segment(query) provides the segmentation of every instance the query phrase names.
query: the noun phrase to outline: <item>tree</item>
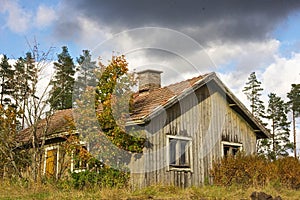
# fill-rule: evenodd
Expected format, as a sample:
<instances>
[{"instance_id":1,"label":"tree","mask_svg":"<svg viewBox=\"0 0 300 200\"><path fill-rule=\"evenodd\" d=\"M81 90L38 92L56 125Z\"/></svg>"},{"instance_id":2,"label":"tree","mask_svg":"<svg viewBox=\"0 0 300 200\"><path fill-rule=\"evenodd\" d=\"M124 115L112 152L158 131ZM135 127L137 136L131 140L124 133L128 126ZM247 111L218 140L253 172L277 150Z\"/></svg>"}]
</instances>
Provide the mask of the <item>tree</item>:
<instances>
[{"instance_id":1,"label":"tree","mask_svg":"<svg viewBox=\"0 0 300 200\"><path fill-rule=\"evenodd\" d=\"M3 177L18 177L22 178L21 169L26 165L28 161L28 157L26 152L18 148L18 143L19 137L17 131L17 124L18 126L17 116L18 114L16 108L9 105L6 108L1 105L0 106L0 162L0 174Z\"/></svg>"},{"instance_id":2,"label":"tree","mask_svg":"<svg viewBox=\"0 0 300 200\"><path fill-rule=\"evenodd\" d=\"M72 99L74 82L75 66L66 46L62 46L62 52L57 56L59 61L54 63L55 73L54 78L51 82L52 88L50 92L50 96L49 101L51 108L57 110L67 109L72 107Z\"/></svg>"},{"instance_id":3,"label":"tree","mask_svg":"<svg viewBox=\"0 0 300 200\"><path fill-rule=\"evenodd\" d=\"M267 150L267 154L270 158L274 160L275 159L279 156L288 156L288 150L292 149L292 145L289 140L289 129L290 123L287 118L288 108L287 104L279 97L274 94L275 93L271 93L267 96L269 97L268 105L267 114L266 118L270 120L271 128L271 134L272 138L269 140L265 139L266 146L268 147Z\"/></svg>"},{"instance_id":4,"label":"tree","mask_svg":"<svg viewBox=\"0 0 300 200\"><path fill-rule=\"evenodd\" d=\"M292 113L293 130L294 148L294 155L295 159L297 157L296 148L296 118L299 117L300 117L300 84L291 84L292 87L290 91L287 95L287 96L289 99L288 106L289 104L289 109Z\"/></svg>"},{"instance_id":5,"label":"tree","mask_svg":"<svg viewBox=\"0 0 300 200\"><path fill-rule=\"evenodd\" d=\"M243 91L247 97L247 98L250 102L251 111L254 116L259 120L262 122L262 120L260 119L264 118L265 114L265 105L264 107L263 102L260 98L261 96L261 91L263 91L263 89L261 87L261 82L257 80L257 78L255 72L252 72L249 77L245 87L244 87Z\"/></svg>"},{"instance_id":6,"label":"tree","mask_svg":"<svg viewBox=\"0 0 300 200\"><path fill-rule=\"evenodd\" d=\"M80 98L80 94L82 94L85 90L87 87L91 86L95 87L96 86L96 82L95 71L97 67L95 61L92 61L91 55L89 50L83 50L82 53L78 59L77 57L77 61L79 65L76 69L77 75L76 81L74 86L74 90L73 99L75 100Z\"/></svg>"},{"instance_id":7,"label":"tree","mask_svg":"<svg viewBox=\"0 0 300 200\"><path fill-rule=\"evenodd\" d=\"M1 82L0 105L2 105L6 104L6 105L10 104L12 100L12 99L8 96L12 94L12 89L13 91L14 85L11 83L13 82L14 70L13 70L11 65L8 62L9 58L5 55L4 55L1 60L0 67L0 72Z\"/></svg>"},{"instance_id":8,"label":"tree","mask_svg":"<svg viewBox=\"0 0 300 200\"><path fill-rule=\"evenodd\" d=\"M28 99L30 96L35 95L36 91L36 85L38 81L38 77L37 76L38 72L38 68L37 68L35 59L33 57L31 52L27 52L25 58L20 57L14 65L14 77L12 82L14 86L14 90L12 94L12 96L14 100L15 106L18 108L21 121L21 127L19 128L23 129L25 125L25 112Z\"/></svg>"},{"instance_id":9,"label":"tree","mask_svg":"<svg viewBox=\"0 0 300 200\"><path fill-rule=\"evenodd\" d=\"M96 110L100 107L102 108L98 115L98 120L101 128L103 132L112 143L121 149L133 152L141 152L144 146L145 138L142 137L137 133L133 135L134 132L131 134L126 133L125 126L126 120L129 116L130 104L132 96L131 93L131 87L135 85L134 77L128 73L128 64L124 55L120 56L113 56L109 64L105 67L100 61L100 77L97 84L95 100Z\"/></svg>"},{"instance_id":10,"label":"tree","mask_svg":"<svg viewBox=\"0 0 300 200\"><path fill-rule=\"evenodd\" d=\"M49 130L51 119L52 108L49 109L48 99L49 95L50 87L50 83L41 85L39 85L39 81L43 79L44 70L48 68L52 62L52 58L51 54L53 49L51 48L44 52L39 50L38 45L35 40L32 48L30 45L30 57L28 53L24 60L25 64L30 65L27 70L31 72L31 78L27 78L29 83L27 85L30 89L30 93L26 93L26 99L24 107L24 118L25 122L28 127L29 128L20 133L22 135L27 139L22 142L22 147L27 146L26 151L27 154L30 158L28 162L28 166L30 167L30 178L33 178L33 181L40 183L42 179L42 171L45 140ZM42 127L40 126L41 120L43 118Z\"/></svg>"}]
</instances>

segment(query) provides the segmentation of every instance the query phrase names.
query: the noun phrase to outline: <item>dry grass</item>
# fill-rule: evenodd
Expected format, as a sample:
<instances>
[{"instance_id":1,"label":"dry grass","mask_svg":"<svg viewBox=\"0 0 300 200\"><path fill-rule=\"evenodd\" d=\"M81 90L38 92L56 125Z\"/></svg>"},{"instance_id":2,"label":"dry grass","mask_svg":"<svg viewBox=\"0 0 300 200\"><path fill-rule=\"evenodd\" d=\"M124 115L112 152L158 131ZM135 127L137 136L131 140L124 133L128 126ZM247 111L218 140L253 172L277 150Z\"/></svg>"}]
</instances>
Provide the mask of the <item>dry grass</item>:
<instances>
[{"instance_id":1,"label":"dry grass","mask_svg":"<svg viewBox=\"0 0 300 200\"><path fill-rule=\"evenodd\" d=\"M134 191L127 188L121 189L101 189L97 188L91 189L78 190L67 187L58 187L52 184L40 185L39 186L35 185L25 186L21 184L13 184L6 182L1 182L0 191L0 199L54 199L58 200L69 199L129 199L135 200L144 199L248 199L253 191L262 191L272 195L274 197L279 195L284 199L300 199L300 191L295 190L281 189L272 185L261 188L243 188L239 186L222 187L220 186L206 186L183 189L172 186L162 186L160 185L152 186Z\"/></svg>"}]
</instances>

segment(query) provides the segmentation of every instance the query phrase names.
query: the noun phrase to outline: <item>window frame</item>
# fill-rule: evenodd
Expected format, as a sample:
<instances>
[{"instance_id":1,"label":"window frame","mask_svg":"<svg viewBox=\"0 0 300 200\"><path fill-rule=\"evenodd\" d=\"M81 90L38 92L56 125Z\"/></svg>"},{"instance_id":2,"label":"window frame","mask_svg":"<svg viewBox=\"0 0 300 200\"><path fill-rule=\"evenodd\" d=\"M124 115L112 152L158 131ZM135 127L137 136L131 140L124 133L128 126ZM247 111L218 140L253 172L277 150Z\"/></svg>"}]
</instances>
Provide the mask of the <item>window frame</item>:
<instances>
[{"instance_id":1,"label":"window frame","mask_svg":"<svg viewBox=\"0 0 300 200\"><path fill-rule=\"evenodd\" d=\"M243 144L241 143L231 142L225 141L221 141L221 154L223 158L225 156L224 147L225 146L229 146L237 148L235 147L237 147L240 152L243 150ZM235 156L234 154L233 156Z\"/></svg>"},{"instance_id":2,"label":"window frame","mask_svg":"<svg viewBox=\"0 0 300 200\"><path fill-rule=\"evenodd\" d=\"M193 164L192 145L192 137L173 135L167 135L166 146L166 151L167 171L173 171L171 170L182 171L188 171L193 172ZM171 142L169 141L172 139L185 141L187 142L186 146L185 155L189 156L187 157L189 158L185 158L189 160L188 166L179 165L181 164L175 165L170 164L170 147ZM177 143L175 149L181 148L179 144L177 146ZM176 160L179 160L181 158L176 158Z\"/></svg>"},{"instance_id":3,"label":"window frame","mask_svg":"<svg viewBox=\"0 0 300 200\"><path fill-rule=\"evenodd\" d=\"M85 171L88 169L88 163L86 163L86 167L84 168L75 168L75 166L74 153L75 153L73 149L71 156L71 164L70 169L72 173L75 172L73 173L77 173ZM82 147L86 147L86 150L89 151L89 146L87 142L80 141L79 144Z\"/></svg>"}]
</instances>

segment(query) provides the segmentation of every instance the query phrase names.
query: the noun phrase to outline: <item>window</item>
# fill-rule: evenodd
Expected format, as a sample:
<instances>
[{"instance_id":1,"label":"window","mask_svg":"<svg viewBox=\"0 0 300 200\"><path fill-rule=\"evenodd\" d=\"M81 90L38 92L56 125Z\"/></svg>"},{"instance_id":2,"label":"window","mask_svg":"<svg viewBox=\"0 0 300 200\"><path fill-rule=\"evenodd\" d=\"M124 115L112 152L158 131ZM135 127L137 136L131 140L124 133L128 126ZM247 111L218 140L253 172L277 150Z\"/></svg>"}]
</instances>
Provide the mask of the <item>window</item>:
<instances>
[{"instance_id":1,"label":"window","mask_svg":"<svg viewBox=\"0 0 300 200\"><path fill-rule=\"evenodd\" d=\"M85 171L88 167L87 159L88 149L84 142L80 142L80 146L74 150L72 154L71 171L74 172L78 172Z\"/></svg>"},{"instance_id":2,"label":"window","mask_svg":"<svg viewBox=\"0 0 300 200\"><path fill-rule=\"evenodd\" d=\"M192 139L188 137L180 136L174 136L168 135L167 138L167 156L168 168L169 170L176 169L186 169L191 170L192 161L191 156L191 145Z\"/></svg>"},{"instance_id":3,"label":"window","mask_svg":"<svg viewBox=\"0 0 300 200\"><path fill-rule=\"evenodd\" d=\"M51 147L47 147L45 150L45 155L44 170L44 174L48 177L55 177L57 176L58 168L58 146L53 146Z\"/></svg>"},{"instance_id":4,"label":"window","mask_svg":"<svg viewBox=\"0 0 300 200\"><path fill-rule=\"evenodd\" d=\"M230 156L228 155L234 156L240 151L242 150L242 144L239 143L225 142L223 140L222 145L222 156Z\"/></svg>"}]
</instances>

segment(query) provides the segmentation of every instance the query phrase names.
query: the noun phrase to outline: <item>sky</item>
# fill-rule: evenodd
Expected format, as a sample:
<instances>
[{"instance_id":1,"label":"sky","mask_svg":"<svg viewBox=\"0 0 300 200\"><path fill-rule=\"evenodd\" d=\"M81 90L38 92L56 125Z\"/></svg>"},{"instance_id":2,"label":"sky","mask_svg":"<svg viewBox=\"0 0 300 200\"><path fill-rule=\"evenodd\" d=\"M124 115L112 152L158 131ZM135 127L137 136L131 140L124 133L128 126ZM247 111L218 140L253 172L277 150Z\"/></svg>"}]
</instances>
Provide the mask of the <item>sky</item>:
<instances>
[{"instance_id":1,"label":"sky","mask_svg":"<svg viewBox=\"0 0 300 200\"><path fill-rule=\"evenodd\" d=\"M162 85L176 82L211 71L215 71L223 81L244 104L249 105L242 90L250 73L254 71L264 87L263 100L267 102L267 94L273 92L285 99L292 83L300 83L300 0L285 0L253 0L249 1L235 0L220 1L212 0L151 0L128 0L124 1L112 0L108 1L102 0L55 0L51 1L41 0L0 0L0 54L6 54L9 58L14 59L24 55L28 51L34 40L38 42L40 50L45 51L51 48L55 55L60 52L63 45L68 46L70 53L75 61L84 48L91 50L94 59L101 57L104 62L109 59L112 54L125 54L128 59L130 69L137 71L147 68L152 68L164 71L162 75Z\"/></svg>"}]
</instances>

